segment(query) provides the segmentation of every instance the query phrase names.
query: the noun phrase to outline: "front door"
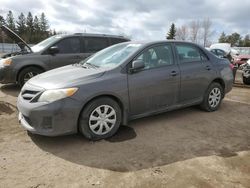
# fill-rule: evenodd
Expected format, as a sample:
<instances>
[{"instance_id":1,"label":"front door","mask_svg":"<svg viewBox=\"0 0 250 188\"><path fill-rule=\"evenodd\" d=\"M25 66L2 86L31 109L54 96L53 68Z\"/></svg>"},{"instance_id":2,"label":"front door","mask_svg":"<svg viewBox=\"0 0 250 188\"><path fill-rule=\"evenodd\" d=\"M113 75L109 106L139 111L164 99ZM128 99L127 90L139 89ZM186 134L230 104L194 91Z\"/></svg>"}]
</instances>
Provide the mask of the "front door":
<instances>
[{"instance_id":1,"label":"front door","mask_svg":"<svg viewBox=\"0 0 250 188\"><path fill-rule=\"evenodd\" d=\"M84 59L84 55L85 54L81 53L81 44L80 37L68 37L70 38L65 38L61 40L53 46L57 46L59 50L59 52L50 56L50 69L56 68L64 66L71 64L77 63Z\"/></svg>"},{"instance_id":2,"label":"front door","mask_svg":"<svg viewBox=\"0 0 250 188\"><path fill-rule=\"evenodd\" d=\"M180 81L180 76L178 67L174 61L171 45L168 43L150 47L142 52L135 60L142 60L146 64L144 69L134 73L128 74L128 83L130 103L130 111L132 116L148 113L160 110L166 108L175 104L178 97L177 97Z\"/></svg>"}]
</instances>

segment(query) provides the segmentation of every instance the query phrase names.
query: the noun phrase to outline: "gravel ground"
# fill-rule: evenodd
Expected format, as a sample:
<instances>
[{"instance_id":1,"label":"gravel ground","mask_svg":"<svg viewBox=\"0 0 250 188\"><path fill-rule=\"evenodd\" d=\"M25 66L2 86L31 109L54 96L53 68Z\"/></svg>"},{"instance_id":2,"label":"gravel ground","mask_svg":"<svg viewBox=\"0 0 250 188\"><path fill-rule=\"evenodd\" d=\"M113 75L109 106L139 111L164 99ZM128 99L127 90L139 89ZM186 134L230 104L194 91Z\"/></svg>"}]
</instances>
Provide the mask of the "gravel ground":
<instances>
[{"instance_id":1,"label":"gravel ground","mask_svg":"<svg viewBox=\"0 0 250 188\"><path fill-rule=\"evenodd\" d=\"M195 107L187 108L133 121L127 126L122 126L117 134L112 138L96 142L91 142L79 135L62 136L52 138L29 134L21 128L17 121L16 100L19 90L17 86L13 85L0 86L0 187L82 187L185 187L223 187L227 188L234 187L250 187L250 89L235 87L226 97L218 111L210 113L204 112Z\"/></svg>"}]
</instances>

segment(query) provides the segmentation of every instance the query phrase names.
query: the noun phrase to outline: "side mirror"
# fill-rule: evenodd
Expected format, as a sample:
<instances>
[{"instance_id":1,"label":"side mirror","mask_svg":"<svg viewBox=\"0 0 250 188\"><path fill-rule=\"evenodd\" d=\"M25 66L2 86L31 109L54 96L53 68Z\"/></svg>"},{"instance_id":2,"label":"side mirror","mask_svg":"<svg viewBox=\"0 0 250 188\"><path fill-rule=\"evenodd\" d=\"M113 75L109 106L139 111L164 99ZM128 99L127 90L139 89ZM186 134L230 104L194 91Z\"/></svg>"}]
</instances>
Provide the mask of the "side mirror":
<instances>
[{"instance_id":1,"label":"side mirror","mask_svg":"<svg viewBox=\"0 0 250 188\"><path fill-rule=\"evenodd\" d=\"M49 54L53 55L57 53L59 53L59 48L57 46L53 46L48 49Z\"/></svg>"},{"instance_id":2,"label":"side mirror","mask_svg":"<svg viewBox=\"0 0 250 188\"><path fill-rule=\"evenodd\" d=\"M144 68L145 67L145 63L141 60L136 60L132 62L132 68L130 68L130 73L136 72Z\"/></svg>"}]
</instances>

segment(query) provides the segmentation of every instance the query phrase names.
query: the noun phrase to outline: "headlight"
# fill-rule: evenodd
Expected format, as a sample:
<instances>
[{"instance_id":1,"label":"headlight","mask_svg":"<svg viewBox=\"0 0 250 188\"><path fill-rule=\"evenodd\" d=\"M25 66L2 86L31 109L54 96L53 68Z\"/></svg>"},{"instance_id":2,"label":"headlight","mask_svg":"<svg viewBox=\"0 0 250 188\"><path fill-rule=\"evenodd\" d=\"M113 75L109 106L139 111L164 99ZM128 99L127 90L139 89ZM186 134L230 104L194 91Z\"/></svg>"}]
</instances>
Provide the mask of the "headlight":
<instances>
[{"instance_id":1,"label":"headlight","mask_svg":"<svg viewBox=\"0 0 250 188\"><path fill-rule=\"evenodd\" d=\"M59 89L51 90L47 90L42 93L38 99L38 102L54 102L54 101L62 99L68 97L72 96L78 89L79 88L68 88L64 89Z\"/></svg>"},{"instance_id":2,"label":"headlight","mask_svg":"<svg viewBox=\"0 0 250 188\"><path fill-rule=\"evenodd\" d=\"M3 66L10 66L12 63L12 59L8 58L6 59L4 59L2 60Z\"/></svg>"},{"instance_id":3,"label":"headlight","mask_svg":"<svg viewBox=\"0 0 250 188\"><path fill-rule=\"evenodd\" d=\"M0 67L3 67L8 66L12 64L12 59L8 58L6 59L1 59L0 62Z\"/></svg>"}]
</instances>

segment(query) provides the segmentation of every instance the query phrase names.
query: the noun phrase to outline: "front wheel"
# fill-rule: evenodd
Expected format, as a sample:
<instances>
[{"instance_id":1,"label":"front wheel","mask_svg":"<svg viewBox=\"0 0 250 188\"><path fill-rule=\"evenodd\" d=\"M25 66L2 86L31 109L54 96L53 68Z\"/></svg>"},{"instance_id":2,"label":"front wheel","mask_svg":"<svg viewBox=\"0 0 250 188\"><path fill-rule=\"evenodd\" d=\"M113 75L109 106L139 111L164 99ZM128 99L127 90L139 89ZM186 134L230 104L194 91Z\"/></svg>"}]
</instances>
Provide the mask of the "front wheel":
<instances>
[{"instance_id":1,"label":"front wheel","mask_svg":"<svg viewBox=\"0 0 250 188\"><path fill-rule=\"evenodd\" d=\"M116 133L121 123L121 116L122 118L120 106L115 101L110 98L106 97L102 97L90 102L82 112L81 112L79 120L79 129L82 134L87 138L91 140L97 140L104 139L110 137Z\"/></svg>"},{"instance_id":2,"label":"front wheel","mask_svg":"<svg viewBox=\"0 0 250 188\"><path fill-rule=\"evenodd\" d=\"M210 85L205 94L202 104L200 105L202 109L209 112L214 111L218 109L220 105L224 95L224 91L222 87L219 83L214 82L211 84Z\"/></svg>"},{"instance_id":3,"label":"front wheel","mask_svg":"<svg viewBox=\"0 0 250 188\"><path fill-rule=\"evenodd\" d=\"M18 80L17 80L19 85L22 87L28 80L37 75L43 72L43 70L39 68L35 67L28 67L26 68L25 68L19 73Z\"/></svg>"}]
</instances>

